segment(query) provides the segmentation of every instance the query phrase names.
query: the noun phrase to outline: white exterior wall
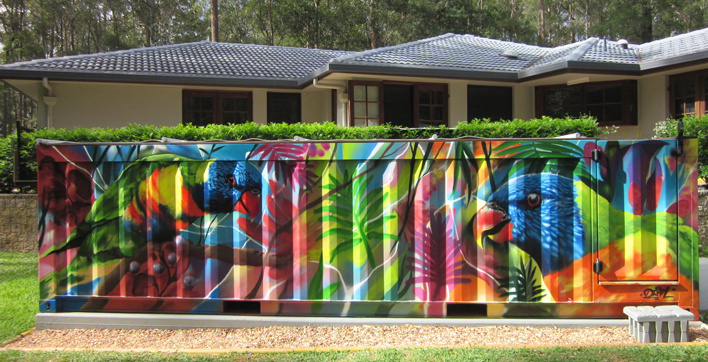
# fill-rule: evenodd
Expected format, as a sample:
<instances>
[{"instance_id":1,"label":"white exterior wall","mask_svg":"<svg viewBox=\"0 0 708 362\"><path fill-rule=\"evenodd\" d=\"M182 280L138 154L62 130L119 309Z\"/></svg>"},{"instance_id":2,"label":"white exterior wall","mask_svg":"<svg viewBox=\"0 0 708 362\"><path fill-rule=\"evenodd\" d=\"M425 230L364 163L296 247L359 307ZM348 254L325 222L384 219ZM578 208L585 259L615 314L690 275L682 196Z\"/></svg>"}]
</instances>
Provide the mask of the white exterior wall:
<instances>
[{"instance_id":1,"label":"white exterior wall","mask_svg":"<svg viewBox=\"0 0 708 362\"><path fill-rule=\"evenodd\" d=\"M263 124L267 124L267 90L257 89L252 91L252 97L253 105L252 103L253 121L254 123Z\"/></svg>"},{"instance_id":2,"label":"white exterior wall","mask_svg":"<svg viewBox=\"0 0 708 362\"><path fill-rule=\"evenodd\" d=\"M53 128L96 127L109 127L116 128L134 124L165 126L174 126L182 123L182 89L199 90L250 91L253 97L253 123L267 124L267 92L293 92L292 90L240 89L148 85L109 83L50 82L57 101L53 109ZM302 91L302 122L318 122L331 121L331 96L329 90ZM38 124L47 125L47 107L41 100L46 91L38 81L33 84L23 84L26 89L37 88L31 95L38 103Z\"/></svg>"},{"instance_id":3,"label":"white exterior wall","mask_svg":"<svg viewBox=\"0 0 708 362\"><path fill-rule=\"evenodd\" d=\"M638 80L638 118L639 138L650 138L654 136L654 127L659 122L665 121L669 116L669 77L662 75Z\"/></svg>"},{"instance_id":4,"label":"white exterior wall","mask_svg":"<svg viewBox=\"0 0 708 362\"><path fill-rule=\"evenodd\" d=\"M301 95L301 118L303 123L314 123L332 121L331 112L331 94L329 89L323 89L315 91L303 91Z\"/></svg>"},{"instance_id":5,"label":"white exterior wall","mask_svg":"<svg viewBox=\"0 0 708 362\"><path fill-rule=\"evenodd\" d=\"M535 94L533 86L523 85L517 85L512 87L512 114L514 119L523 119L527 120L535 118Z\"/></svg>"},{"instance_id":6,"label":"white exterior wall","mask_svg":"<svg viewBox=\"0 0 708 362\"><path fill-rule=\"evenodd\" d=\"M57 100L56 104L53 109L54 128L95 127L121 127L132 123L143 124L151 124L161 126L173 126L182 123L182 89L177 87L148 85L140 86L128 84L76 83L52 83L53 92Z\"/></svg>"},{"instance_id":7,"label":"white exterior wall","mask_svg":"<svg viewBox=\"0 0 708 362\"><path fill-rule=\"evenodd\" d=\"M467 82L453 82L448 84L448 118L450 127L454 127L459 123L467 120Z\"/></svg>"}]
</instances>

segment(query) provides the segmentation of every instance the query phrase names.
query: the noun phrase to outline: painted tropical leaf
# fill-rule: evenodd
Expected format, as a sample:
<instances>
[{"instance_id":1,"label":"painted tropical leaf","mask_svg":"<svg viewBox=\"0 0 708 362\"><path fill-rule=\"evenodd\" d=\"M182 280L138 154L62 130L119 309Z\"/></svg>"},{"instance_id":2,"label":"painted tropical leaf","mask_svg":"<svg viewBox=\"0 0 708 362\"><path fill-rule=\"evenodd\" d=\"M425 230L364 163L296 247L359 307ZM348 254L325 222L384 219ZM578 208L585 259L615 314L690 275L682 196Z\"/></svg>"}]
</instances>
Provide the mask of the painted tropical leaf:
<instances>
[{"instance_id":1,"label":"painted tropical leaf","mask_svg":"<svg viewBox=\"0 0 708 362\"><path fill-rule=\"evenodd\" d=\"M505 284L507 291L499 295L502 297L508 297L510 302L540 302L546 296L542 279L537 277L540 275L539 270L533 259L529 258L525 261L520 258L518 267L511 267L508 279L506 277L502 284Z\"/></svg>"},{"instance_id":2,"label":"painted tropical leaf","mask_svg":"<svg viewBox=\"0 0 708 362\"><path fill-rule=\"evenodd\" d=\"M501 157L507 157L512 156L518 158L534 157L535 158L584 158L584 150L576 144L566 141L551 142L547 141L542 142L530 141L505 141L498 144L494 149L494 155Z\"/></svg>"},{"instance_id":3,"label":"painted tropical leaf","mask_svg":"<svg viewBox=\"0 0 708 362\"><path fill-rule=\"evenodd\" d=\"M467 197L468 203L473 195L472 190L476 189L477 186L475 177L479 170L479 166L476 158L468 142L457 142L454 146L455 150L454 175L455 180L462 178L466 186ZM459 192L456 182L452 191Z\"/></svg>"}]
</instances>

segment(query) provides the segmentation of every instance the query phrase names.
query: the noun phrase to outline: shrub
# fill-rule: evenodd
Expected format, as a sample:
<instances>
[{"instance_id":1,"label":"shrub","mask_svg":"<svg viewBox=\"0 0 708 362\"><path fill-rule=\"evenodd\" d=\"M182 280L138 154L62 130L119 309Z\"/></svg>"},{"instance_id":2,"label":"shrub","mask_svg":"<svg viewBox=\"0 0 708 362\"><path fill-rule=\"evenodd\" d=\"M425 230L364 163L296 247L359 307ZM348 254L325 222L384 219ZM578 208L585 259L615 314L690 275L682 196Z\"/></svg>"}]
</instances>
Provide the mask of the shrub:
<instances>
[{"instance_id":1,"label":"shrub","mask_svg":"<svg viewBox=\"0 0 708 362\"><path fill-rule=\"evenodd\" d=\"M189 141L220 140L228 141L253 139L270 140L292 139L297 136L302 138L316 140L357 139L414 139L429 138L435 135L439 138L458 138L471 136L489 138L521 138L554 137L577 132L586 137L596 137L601 133L594 119L589 117L557 119L544 117L540 119L493 122L486 120L476 120L460 123L455 129L444 126L410 129L387 125L367 127L339 127L332 123L288 124L275 124L263 125L252 123L236 125L210 125L203 127L184 125L169 127L134 125L116 129L105 128L41 129L35 132L23 134L21 153L20 157L22 168L30 174L36 174L35 138L79 142L133 142L159 140L164 137ZM0 140L0 193L10 192L13 187L13 152L17 140L15 134Z\"/></svg>"},{"instance_id":2,"label":"shrub","mask_svg":"<svg viewBox=\"0 0 708 362\"><path fill-rule=\"evenodd\" d=\"M704 181L708 181L708 114L702 117L688 116L682 119L684 124L684 135L690 137L696 137L698 140L698 159L699 173L698 177ZM678 137L678 120L674 119L670 119L666 121L658 123L655 128L655 138Z\"/></svg>"}]
</instances>

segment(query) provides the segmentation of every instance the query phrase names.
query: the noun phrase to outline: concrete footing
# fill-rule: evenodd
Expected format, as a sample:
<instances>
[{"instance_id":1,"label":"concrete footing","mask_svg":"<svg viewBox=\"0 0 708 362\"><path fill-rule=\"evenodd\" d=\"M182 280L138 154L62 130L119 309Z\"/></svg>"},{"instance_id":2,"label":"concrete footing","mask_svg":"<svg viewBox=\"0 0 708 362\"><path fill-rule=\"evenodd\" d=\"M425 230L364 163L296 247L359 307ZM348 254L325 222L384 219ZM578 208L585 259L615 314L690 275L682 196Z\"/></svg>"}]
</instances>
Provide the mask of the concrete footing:
<instances>
[{"instance_id":1,"label":"concrete footing","mask_svg":"<svg viewBox=\"0 0 708 362\"><path fill-rule=\"evenodd\" d=\"M350 326L373 325L438 325L462 327L497 326L520 326L574 328L597 327L627 327L627 319L501 319L479 318L365 318L343 317L294 317L272 316L220 316L208 315L116 313L77 313L37 313L36 326L37 330L46 329L180 329L203 328L248 328L282 326L298 327L303 326Z\"/></svg>"}]
</instances>

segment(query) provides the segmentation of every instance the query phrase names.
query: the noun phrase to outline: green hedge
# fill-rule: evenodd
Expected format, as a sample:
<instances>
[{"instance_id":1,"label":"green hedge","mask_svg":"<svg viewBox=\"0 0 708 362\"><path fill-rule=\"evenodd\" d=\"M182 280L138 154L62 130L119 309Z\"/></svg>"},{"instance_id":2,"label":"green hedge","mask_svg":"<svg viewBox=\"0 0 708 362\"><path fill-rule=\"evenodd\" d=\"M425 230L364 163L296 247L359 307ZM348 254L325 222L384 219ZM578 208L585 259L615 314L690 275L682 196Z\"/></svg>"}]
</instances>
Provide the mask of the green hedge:
<instances>
[{"instance_id":1,"label":"green hedge","mask_svg":"<svg viewBox=\"0 0 708 362\"><path fill-rule=\"evenodd\" d=\"M684 123L684 135L698 138L698 157L699 173L698 177L708 182L708 114L702 117L688 116L682 119ZM666 121L658 123L655 129L655 137L660 138L677 137L678 133L678 120L674 119L670 119Z\"/></svg>"},{"instance_id":2,"label":"green hedge","mask_svg":"<svg viewBox=\"0 0 708 362\"><path fill-rule=\"evenodd\" d=\"M440 138L480 137L491 138L523 138L554 137L577 132L586 137L596 137L600 135L600 129L592 117L556 119L544 117L540 119L493 122L486 120L475 120L459 124L454 129L445 126L414 129L407 129L388 125L367 127L339 127L332 123L292 124L278 124L262 125L251 123L236 125L211 125L204 127L185 125L170 127L132 125L116 129L106 128L42 129L32 133L24 133L22 137L21 164L26 177L32 178L36 171L35 140L37 138L78 142L126 142L158 140L164 137L189 141L220 140L228 141L254 139L271 140L292 139L296 136L308 139L319 140L348 139L410 139L429 138L435 135ZM6 193L13 190L12 165L13 153L17 139L14 135L0 140L0 193Z\"/></svg>"}]
</instances>

